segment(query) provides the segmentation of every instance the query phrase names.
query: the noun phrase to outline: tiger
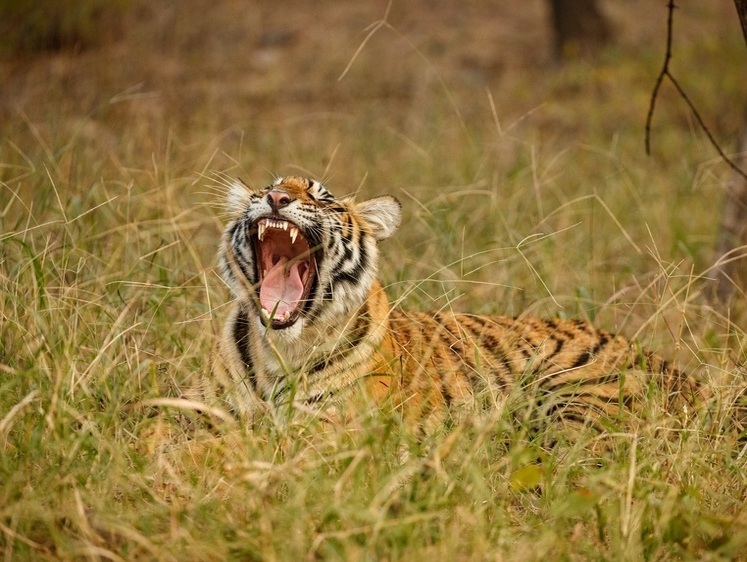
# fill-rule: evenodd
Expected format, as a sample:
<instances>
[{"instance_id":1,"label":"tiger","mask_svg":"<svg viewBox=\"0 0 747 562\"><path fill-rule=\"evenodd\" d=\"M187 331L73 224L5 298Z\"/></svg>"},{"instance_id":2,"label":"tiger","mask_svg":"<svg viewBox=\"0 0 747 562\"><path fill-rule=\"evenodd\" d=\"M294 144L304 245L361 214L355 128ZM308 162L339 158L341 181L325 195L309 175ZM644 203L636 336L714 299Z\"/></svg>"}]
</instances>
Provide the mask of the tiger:
<instances>
[{"instance_id":1,"label":"tiger","mask_svg":"<svg viewBox=\"0 0 747 562\"><path fill-rule=\"evenodd\" d=\"M691 410L704 395L703 385L634 342L580 320L480 315L451 311L421 312L392 307L378 276L379 243L395 234L402 219L402 207L394 196L382 196L358 202L353 196L337 198L318 180L292 176L279 178L265 188L254 189L239 181L231 181L226 200L230 220L222 235L218 260L220 272L235 297L214 353L206 395L229 409L237 417L251 419L261 408L295 408L340 421L363 404L396 411L405 424L428 429L441 426L456 412L488 407L514 391L531 392L542 416L573 425L592 425L626 411L634 411L652 386L659 389L666 411Z\"/></svg>"}]
</instances>

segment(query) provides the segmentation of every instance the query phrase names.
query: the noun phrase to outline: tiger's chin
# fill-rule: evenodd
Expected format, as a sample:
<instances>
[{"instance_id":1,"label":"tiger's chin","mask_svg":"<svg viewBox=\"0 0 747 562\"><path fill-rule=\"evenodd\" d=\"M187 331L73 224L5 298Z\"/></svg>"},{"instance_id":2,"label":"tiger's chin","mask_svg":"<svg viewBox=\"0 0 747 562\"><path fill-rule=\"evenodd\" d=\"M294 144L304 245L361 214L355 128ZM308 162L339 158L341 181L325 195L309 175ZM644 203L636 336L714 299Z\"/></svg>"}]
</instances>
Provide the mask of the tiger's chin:
<instances>
[{"instance_id":1,"label":"tiger's chin","mask_svg":"<svg viewBox=\"0 0 747 562\"><path fill-rule=\"evenodd\" d=\"M317 281L317 261L314 253L315 249L307 236L298 225L286 219L271 216L258 219L252 238L255 256L256 277L259 281L257 295L260 321L264 327L274 330L285 330L297 324L309 307Z\"/></svg>"}]
</instances>

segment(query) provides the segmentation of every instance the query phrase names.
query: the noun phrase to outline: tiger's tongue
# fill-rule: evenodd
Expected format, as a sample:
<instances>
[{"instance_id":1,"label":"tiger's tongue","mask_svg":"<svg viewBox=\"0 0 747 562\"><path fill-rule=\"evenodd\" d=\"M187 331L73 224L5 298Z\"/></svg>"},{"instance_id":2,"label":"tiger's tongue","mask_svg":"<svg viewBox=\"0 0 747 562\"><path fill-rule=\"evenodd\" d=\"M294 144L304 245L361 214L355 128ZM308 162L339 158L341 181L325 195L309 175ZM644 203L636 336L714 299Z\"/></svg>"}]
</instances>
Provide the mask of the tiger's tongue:
<instances>
[{"instance_id":1,"label":"tiger's tongue","mask_svg":"<svg viewBox=\"0 0 747 562\"><path fill-rule=\"evenodd\" d=\"M259 296L262 307L273 315L282 315L287 312L291 314L297 306L302 297L304 288L299 269L303 261L297 260L287 268L288 257L282 257L274 267L265 276L261 286Z\"/></svg>"}]
</instances>

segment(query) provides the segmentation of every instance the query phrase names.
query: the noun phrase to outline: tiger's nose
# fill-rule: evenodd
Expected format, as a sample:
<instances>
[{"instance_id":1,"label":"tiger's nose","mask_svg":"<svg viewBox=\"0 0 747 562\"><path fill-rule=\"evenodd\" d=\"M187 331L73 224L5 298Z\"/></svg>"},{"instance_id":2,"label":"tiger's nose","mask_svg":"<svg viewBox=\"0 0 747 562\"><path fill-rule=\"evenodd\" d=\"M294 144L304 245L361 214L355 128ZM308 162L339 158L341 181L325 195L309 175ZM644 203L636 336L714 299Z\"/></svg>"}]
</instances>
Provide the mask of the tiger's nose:
<instances>
[{"instance_id":1,"label":"tiger's nose","mask_svg":"<svg viewBox=\"0 0 747 562\"><path fill-rule=\"evenodd\" d=\"M267 197L268 202L273 210L276 211L289 205L293 200L290 195L286 192L281 190L276 190L274 189L268 192Z\"/></svg>"}]
</instances>

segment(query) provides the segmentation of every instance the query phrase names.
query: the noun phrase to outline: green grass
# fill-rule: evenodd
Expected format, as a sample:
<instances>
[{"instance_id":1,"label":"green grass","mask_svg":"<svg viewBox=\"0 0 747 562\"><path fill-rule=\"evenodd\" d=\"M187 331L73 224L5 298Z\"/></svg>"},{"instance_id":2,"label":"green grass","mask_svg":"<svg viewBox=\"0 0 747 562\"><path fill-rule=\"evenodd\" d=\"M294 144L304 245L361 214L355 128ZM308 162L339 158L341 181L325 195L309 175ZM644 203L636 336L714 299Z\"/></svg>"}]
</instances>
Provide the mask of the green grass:
<instances>
[{"instance_id":1,"label":"green grass","mask_svg":"<svg viewBox=\"0 0 747 562\"><path fill-rule=\"evenodd\" d=\"M168 402L204 374L230 296L213 268L221 224L221 193L210 173L219 171L263 185L275 174L304 173L325 178L333 193L396 194L405 206L402 231L383 245L382 279L402 307L583 318L638 340L725 392L744 382L747 347L743 294L727 308L706 298L723 182L728 172L675 97L666 91L656 111L652 158L643 154L643 120L660 61L659 45L630 38L598 60L553 69L532 61L476 83L461 79L451 54L417 41L418 51L386 28L373 38L341 83L336 80L364 36L348 36L337 48L305 53L307 43L320 49L312 30L293 39L299 65L289 55L249 83L226 81L225 57L209 56L194 47L188 25L171 27L167 39L142 22L128 37L137 39L119 65L106 63L120 50L87 53L78 59L37 59L9 88L20 100L16 109L2 108L0 161L0 540L6 559L347 560L733 559L747 551L747 472L725 410L727 398L713 400L709 415L686 421L683 431L667 433L656 416L635 426L614 425L602 454L594 434L572 439L551 427L534 436L521 422L530 401L516 392L493 413L473 416L421 444L385 414L365 416L354 427L333 429L301 416L286 425L263 416L252 427L239 423L214 433L184 426L196 414ZM745 58L735 21L682 10L677 70L727 146L738 125L726 115L740 112ZM721 42L701 30L700 25L730 29ZM289 78L284 72L300 74L289 90L276 87ZM216 7L215 25L234 21ZM166 63L183 60L182 76Z\"/></svg>"}]
</instances>

